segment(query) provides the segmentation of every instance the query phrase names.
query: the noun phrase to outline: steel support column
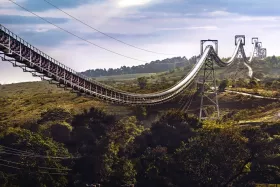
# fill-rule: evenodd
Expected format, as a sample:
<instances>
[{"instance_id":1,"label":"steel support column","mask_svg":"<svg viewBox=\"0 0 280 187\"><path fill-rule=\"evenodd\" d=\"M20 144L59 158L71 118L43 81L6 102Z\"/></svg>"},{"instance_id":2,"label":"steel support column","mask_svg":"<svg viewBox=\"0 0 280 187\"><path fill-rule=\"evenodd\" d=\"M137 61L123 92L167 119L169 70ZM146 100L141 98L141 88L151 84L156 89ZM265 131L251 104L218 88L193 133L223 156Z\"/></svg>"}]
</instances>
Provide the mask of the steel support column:
<instances>
[{"instance_id":1,"label":"steel support column","mask_svg":"<svg viewBox=\"0 0 280 187\"><path fill-rule=\"evenodd\" d=\"M210 54L205 61L204 67L203 70L204 71L203 76L201 92L201 101L199 119L201 120L206 118L210 116L207 115L209 115L207 110L209 106L212 107L214 106L215 110L213 113L213 118L218 119L220 115L219 108L217 93L217 88L215 74L214 63L214 59L213 59L211 54ZM210 92L208 91L211 90Z\"/></svg>"},{"instance_id":2,"label":"steel support column","mask_svg":"<svg viewBox=\"0 0 280 187\"><path fill-rule=\"evenodd\" d=\"M232 78L235 83L237 78L238 73L240 73L242 69L241 67L240 69L241 59L243 58L242 53L242 51L239 47L236 58L237 63L236 61L236 67L235 71L234 76L231 77L231 80ZM243 63L245 63L244 61Z\"/></svg>"}]
</instances>

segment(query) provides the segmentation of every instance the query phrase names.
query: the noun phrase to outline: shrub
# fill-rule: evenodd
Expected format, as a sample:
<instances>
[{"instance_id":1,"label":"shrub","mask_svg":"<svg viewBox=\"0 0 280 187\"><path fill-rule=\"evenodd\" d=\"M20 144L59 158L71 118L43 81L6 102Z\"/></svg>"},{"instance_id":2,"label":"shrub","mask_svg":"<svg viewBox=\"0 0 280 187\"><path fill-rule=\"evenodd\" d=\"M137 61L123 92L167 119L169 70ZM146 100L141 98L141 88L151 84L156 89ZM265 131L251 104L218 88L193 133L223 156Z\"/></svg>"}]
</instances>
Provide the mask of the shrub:
<instances>
[{"instance_id":1,"label":"shrub","mask_svg":"<svg viewBox=\"0 0 280 187\"><path fill-rule=\"evenodd\" d=\"M220 85L219 86L219 91L223 91L222 92L226 90L224 89L228 86L229 82L226 78L225 80L221 81Z\"/></svg>"}]
</instances>

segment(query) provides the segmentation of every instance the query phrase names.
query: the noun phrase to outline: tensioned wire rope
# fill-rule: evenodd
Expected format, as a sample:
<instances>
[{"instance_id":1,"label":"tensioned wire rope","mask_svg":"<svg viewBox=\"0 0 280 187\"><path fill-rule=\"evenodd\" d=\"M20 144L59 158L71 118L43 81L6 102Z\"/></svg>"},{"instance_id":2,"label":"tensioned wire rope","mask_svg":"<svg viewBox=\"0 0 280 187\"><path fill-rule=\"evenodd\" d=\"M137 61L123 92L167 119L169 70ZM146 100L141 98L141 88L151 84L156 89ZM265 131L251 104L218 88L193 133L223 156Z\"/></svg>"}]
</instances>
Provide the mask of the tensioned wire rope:
<instances>
[{"instance_id":1,"label":"tensioned wire rope","mask_svg":"<svg viewBox=\"0 0 280 187\"><path fill-rule=\"evenodd\" d=\"M70 17L75 20L86 26L99 33L103 34L103 35L112 39L126 45L137 49L140 50L147 52L156 54L169 55L176 55L174 54L169 54L158 52L153 51L141 48L131 44L125 42L110 35L95 28L78 18L72 15L64 10L60 8L56 5L50 2L51 1L43 0L44 1L53 7L57 9Z\"/></svg>"},{"instance_id":2,"label":"tensioned wire rope","mask_svg":"<svg viewBox=\"0 0 280 187\"><path fill-rule=\"evenodd\" d=\"M29 166L25 164L21 163L8 160L4 159L3 158L2 160L0 156L0 162L1 161L8 163L19 165L25 166L27 167L36 168L50 170L56 170L67 171L71 171L71 169L56 168L52 167L48 167L34 166Z\"/></svg>"},{"instance_id":3,"label":"tensioned wire rope","mask_svg":"<svg viewBox=\"0 0 280 187\"><path fill-rule=\"evenodd\" d=\"M54 173L46 172L38 171L36 172L30 172L33 173L39 173L53 175L65 175L63 176L68 175L70 174L65 173ZM5 167L19 170L23 170L27 168L25 168L12 166L5 164L0 163L0 166L4 166Z\"/></svg>"},{"instance_id":4,"label":"tensioned wire rope","mask_svg":"<svg viewBox=\"0 0 280 187\"><path fill-rule=\"evenodd\" d=\"M26 11L41 19L46 22L67 33L75 37L92 45L99 48L109 52L126 58L137 61L148 63L148 61L138 59L133 57L127 56L122 54L106 48L96 44L86 39L71 32L57 25L46 19L31 11L21 5L17 3L12 0L7 0L9 1Z\"/></svg>"},{"instance_id":5,"label":"tensioned wire rope","mask_svg":"<svg viewBox=\"0 0 280 187\"><path fill-rule=\"evenodd\" d=\"M3 154L17 156L22 157L37 158L50 159L48 158L57 159L71 159L71 157L57 157L49 156L39 155L29 152L16 149L1 145L0 144L0 148L2 148L3 150L0 149L0 155ZM1 156L0 159L1 162L5 162L8 164L6 164L0 163L0 166L2 166L19 170L23 170L27 168L35 168L47 170L52 170L63 171L67 172L68 171L72 171L71 169L57 168L51 167L33 166L29 166L25 164L8 160L4 159L3 160ZM58 175L68 175L67 173L55 172L57 173L52 172L38 171L34 172L31 173L35 173L38 172L43 174ZM9 164L11 164L25 166L25 168L20 167L11 165L6 165ZM8 150L5 150L6 149ZM4 153L3 151L4 150Z\"/></svg>"},{"instance_id":6,"label":"tensioned wire rope","mask_svg":"<svg viewBox=\"0 0 280 187\"><path fill-rule=\"evenodd\" d=\"M0 145L0 150L0 154L4 154L18 156L22 156L34 158L44 158L61 159L77 159L82 157L66 157L50 156L42 155L30 152L24 151L18 149L12 148L6 146ZM3 150L1 150L2 147ZM8 150L5 150L6 149Z\"/></svg>"}]
</instances>

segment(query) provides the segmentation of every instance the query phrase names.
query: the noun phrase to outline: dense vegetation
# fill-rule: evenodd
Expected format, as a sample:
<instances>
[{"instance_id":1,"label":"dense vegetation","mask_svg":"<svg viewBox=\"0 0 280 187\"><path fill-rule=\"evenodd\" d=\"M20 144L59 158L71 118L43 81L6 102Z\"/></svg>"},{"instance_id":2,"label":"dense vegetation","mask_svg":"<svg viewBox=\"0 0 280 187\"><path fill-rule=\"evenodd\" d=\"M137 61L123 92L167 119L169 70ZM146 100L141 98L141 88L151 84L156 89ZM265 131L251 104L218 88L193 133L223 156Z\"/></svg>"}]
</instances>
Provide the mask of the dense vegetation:
<instances>
[{"instance_id":1,"label":"dense vegetation","mask_svg":"<svg viewBox=\"0 0 280 187\"><path fill-rule=\"evenodd\" d=\"M81 73L87 76L92 77L108 76L119 75L133 74L150 73L156 73L168 71L173 70L177 68L187 67L190 69L196 62L197 58L199 58L199 56L194 56L189 59L185 57L177 57L165 59L160 61L160 60L153 61L149 63L147 63L143 65L135 66L130 67L124 66L115 69L111 68L107 69L95 69L87 70ZM269 73L272 69L273 68L279 68L280 66L280 57L272 56L270 56L265 59L260 61L256 60L253 62L257 64L252 64L254 68L263 70L262 73ZM228 58L224 58L223 60L228 60Z\"/></svg>"},{"instance_id":2,"label":"dense vegetation","mask_svg":"<svg viewBox=\"0 0 280 187\"><path fill-rule=\"evenodd\" d=\"M195 118L174 110L167 112L149 128L145 128L139 124L135 117L126 117L118 120L114 117L94 108L77 115L72 115L68 112L60 108L54 108L41 114L40 119L29 128L8 128L2 129L0 134L1 150L0 166L1 170L1 186L82 186L93 183L100 183L104 186L119 186L127 184L135 184L139 186L226 186L230 185L239 186L249 186L255 183L280 183L280 146L279 142L280 124L266 125L258 127L246 127L241 128L230 123L200 122Z\"/></svg>"},{"instance_id":3,"label":"dense vegetation","mask_svg":"<svg viewBox=\"0 0 280 187\"><path fill-rule=\"evenodd\" d=\"M139 107L124 107L111 105L100 101L66 92L44 82L0 85L0 186L7 187L48 187L79 187L98 183L102 186L114 187L133 184L137 186L150 187L158 186L167 187L200 186L255 186L262 183L280 184L280 116L278 112L280 107L277 102L251 98L238 95L231 95L225 92L228 89L242 89L256 94L269 93L278 93L280 89L280 80L276 77L264 75L260 81L240 78L236 79L219 77L218 83L220 92L219 100L222 111L222 118L217 121L199 121L192 113L196 114L199 100L197 91L193 100L194 104L187 113L179 109L178 103L179 99L166 105L151 108ZM185 67L148 77L128 81L120 88L143 93L163 89L173 84L184 76L189 67ZM280 64L272 62L275 57L266 58L266 65L262 65L264 61L255 61L254 68L270 71L273 66L275 73ZM189 98L192 90L195 86L188 89L184 97ZM147 120L153 114L155 120ZM117 83L111 82L112 87ZM219 76L224 73L218 72Z\"/></svg>"},{"instance_id":4,"label":"dense vegetation","mask_svg":"<svg viewBox=\"0 0 280 187\"><path fill-rule=\"evenodd\" d=\"M275 66L278 67L279 67L280 63L280 57L278 56L272 55L274 56L270 56L265 59L265 62L270 63L270 64Z\"/></svg>"},{"instance_id":5,"label":"dense vegetation","mask_svg":"<svg viewBox=\"0 0 280 187\"><path fill-rule=\"evenodd\" d=\"M158 60L147 63L143 65L129 67L125 66L120 67L115 69L111 68L107 69L100 69L88 70L81 73L83 74L90 77L108 76L117 75L131 74L144 73L155 73L167 71L178 67L183 67L185 66L194 64L196 61L196 57L192 57L189 61L186 57L173 57L175 58L170 58L162 60Z\"/></svg>"}]
</instances>

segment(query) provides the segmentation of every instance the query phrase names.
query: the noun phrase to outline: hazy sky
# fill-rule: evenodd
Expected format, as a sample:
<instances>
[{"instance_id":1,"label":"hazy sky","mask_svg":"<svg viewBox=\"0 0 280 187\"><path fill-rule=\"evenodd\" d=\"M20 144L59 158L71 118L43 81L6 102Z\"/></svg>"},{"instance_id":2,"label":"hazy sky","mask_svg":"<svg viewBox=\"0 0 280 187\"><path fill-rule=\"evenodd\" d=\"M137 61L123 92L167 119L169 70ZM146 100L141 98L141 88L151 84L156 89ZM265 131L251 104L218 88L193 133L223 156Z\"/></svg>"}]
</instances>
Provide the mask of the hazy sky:
<instances>
[{"instance_id":1,"label":"hazy sky","mask_svg":"<svg viewBox=\"0 0 280 187\"><path fill-rule=\"evenodd\" d=\"M14 0L19 4L52 22L69 31L96 44L118 53L144 61L149 61L177 56L184 56L188 58L199 53L201 39L219 39L219 56L228 57L234 52L234 36L238 34L246 34L246 52L248 56L252 50L251 38L257 36L267 50L269 55L280 55L280 50L276 47L280 41L280 0L175 0L48 0L68 13L97 29L125 42L145 49L162 53L175 54L170 56L150 53L139 50L125 45L100 34L69 17L65 14L51 6L42 0ZM116 68L124 65L129 66L146 63L125 58L93 46L64 32L21 9L8 0L0 0L0 23L52 57L77 71L98 68ZM23 73L20 69L14 68L7 62L0 62L0 83L7 83L37 80L27 73Z\"/></svg>"}]
</instances>

